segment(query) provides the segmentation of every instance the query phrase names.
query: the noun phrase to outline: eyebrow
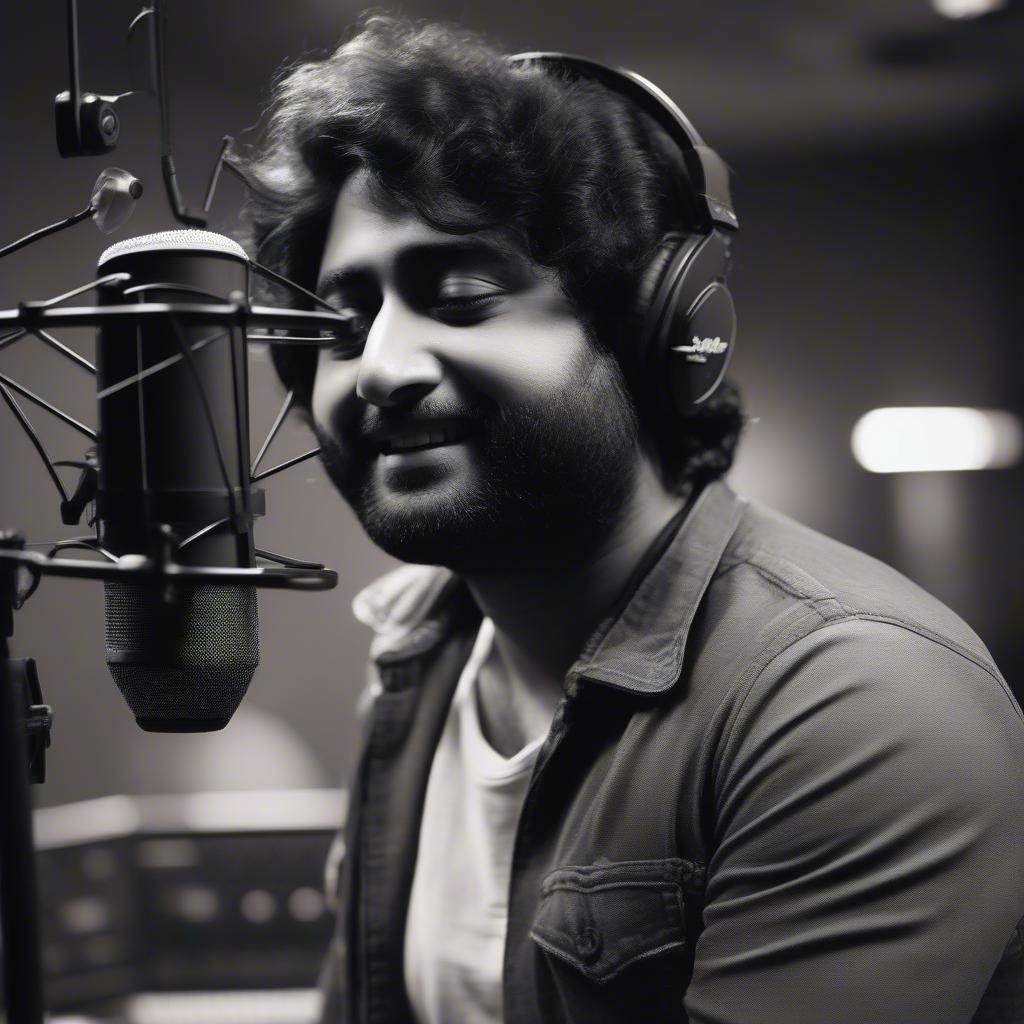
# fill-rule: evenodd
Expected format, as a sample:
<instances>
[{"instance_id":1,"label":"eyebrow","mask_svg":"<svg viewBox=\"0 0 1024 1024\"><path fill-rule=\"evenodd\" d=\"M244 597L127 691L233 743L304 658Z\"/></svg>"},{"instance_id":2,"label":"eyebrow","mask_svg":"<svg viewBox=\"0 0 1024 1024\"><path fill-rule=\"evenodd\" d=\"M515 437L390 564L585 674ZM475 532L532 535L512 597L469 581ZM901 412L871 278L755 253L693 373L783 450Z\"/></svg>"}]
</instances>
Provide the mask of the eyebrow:
<instances>
[{"instance_id":1,"label":"eyebrow","mask_svg":"<svg viewBox=\"0 0 1024 1024\"><path fill-rule=\"evenodd\" d=\"M395 262L400 264L429 262L471 257L486 259L508 265L518 257L510 246L480 239L455 238L450 241L441 241L411 245L399 251L395 257ZM332 269L317 282L316 292L322 294L341 290L355 282L365 280L370 273L369 265L358 264L351 266L343 266Z\"/></svg>"}]
</instances>

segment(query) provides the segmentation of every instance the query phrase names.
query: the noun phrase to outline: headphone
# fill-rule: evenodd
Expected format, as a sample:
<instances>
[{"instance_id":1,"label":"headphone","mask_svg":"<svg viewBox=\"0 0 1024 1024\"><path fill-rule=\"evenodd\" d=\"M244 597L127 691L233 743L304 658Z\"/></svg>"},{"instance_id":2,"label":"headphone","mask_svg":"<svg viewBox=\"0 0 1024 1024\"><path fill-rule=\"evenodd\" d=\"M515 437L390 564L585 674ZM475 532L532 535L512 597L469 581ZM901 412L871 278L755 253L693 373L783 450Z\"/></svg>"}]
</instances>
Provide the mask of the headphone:
<instances>
[{"instance_id":1,"label":"headphone","mask_svg":"<svg viewBox=\"0 0 1024 1024\"><path fill-rule=\"evenodd\" d=\"M679 147L690 179L688 185L696 203L697 223L693 234L669 233L662 237L640 280L637 295L637 311L640 324L639 355L640 372L662 408L658 412L670 421L710 398L724 377L735 343L736 317L733 299L725 282L730 236L740 227L731 202L728 167L717 153L707 147L687 117L661 89L639 74L561 52L526 52L507 57L509 64L540 64L569 77L596 81L649 115Z\"/></svg>"}]
</instances>

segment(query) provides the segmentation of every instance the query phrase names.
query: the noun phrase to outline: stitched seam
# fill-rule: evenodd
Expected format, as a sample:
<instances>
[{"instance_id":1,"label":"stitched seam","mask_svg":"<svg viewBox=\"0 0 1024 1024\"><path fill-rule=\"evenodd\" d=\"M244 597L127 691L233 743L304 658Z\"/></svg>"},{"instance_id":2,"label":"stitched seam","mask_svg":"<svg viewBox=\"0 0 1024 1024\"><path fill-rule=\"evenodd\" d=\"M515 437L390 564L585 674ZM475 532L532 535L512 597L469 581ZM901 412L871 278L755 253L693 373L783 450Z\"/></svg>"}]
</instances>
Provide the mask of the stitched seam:
<instances>
[{"instance_id":1,"label":"stitched seam","mask_svg":"<svg viewBox=\"0 0 1024 1024\"><path fill-rule=\"evenodd\" d=\"M562 960L598 984L611 980L627 967L640 960L648 958L674 948L686 947L686 939L673 940L655 948L632 957L610 971L600 973L581 965L578 960L537 934L536 929L531 929L530 936L536 944L540 946L548 952Z\"/></svg>"},{"instance_id":2,"label":"stitched seam","mask_svg":"<svg viewBox=\"0 0 1024 1024\"><path fill-rule=\"evenodd\" d=\"M929 629L925 626L913 620L904 620L899 617L863 612L855 615L858 619L882 622L902 628L932 641L969 661L981 669L1009 692L1005 682L997 672L993 672L992 667L972 651L950 638Z\"/></svg>"},{"instance_id":3,"label":"stitched seam","mask_svg":"<svg viewBox=\"0 0 1024 1024\"><path fill-rule=\"evenodd\" d=\"M931 641L955 654L960 655L982 670L1000 686L1018 717L1024 720L1024 715L1012 696L1006 683L984 663L952 641L931 632L915 623L911 624L892 617L862 613L855 613L841 618L824 622L816 628L794 637L779 650L772 654L758 668L758 662L753 663L751 670L754 674L745 686L742 697L732 714L731 720L722 740L720 751L724 752L730 741L752 691L759 679L772 663L788 651L793 645L826 628L839 626L852 621L875 621L891 625ZM714 767L715 780L720 762L717 758ZM724 699L718 709L725 704ZM805 620L801 618L796 625Z\"/></svg>"},{"instance_id":4,"label":"stitched seam","mask_svg":"<svg viewBox=\"0 0 1024 1024\"><path fill-rule=\"evenodd\" d=\"M654 858L608 861L604 863L575 865L565 865L553 870L558 871L572 871L591 872L602 871L610 869L615 870L623 866L661 865L681 863L685 864L692 863L682 858L671 857L662 859Z\"/></svg>"},{"instance_id":5,"label":"stitched seam","mask_svg":"<svg viewBox=\"0 0 1024 1024\"><path fill-rule=\"evenodd\" d=\"M810 606L815 608L824 621L828 616L817 606L821 605L838 607L842 611L848 614L854 613L855 610L847 607L834 595L815 597L800 589L791 581L759 563L747 562L750 567L767 581L773 584L789 596L793 597Z\"/></svg>"},{"instance_id":6,"label":"stitched seam","mask_svg":"<svg viewBox=\"0 0 1024 1024\"><path fill-rule=\"evenodd\" d=\"M676 890L681 887L675 882L650 880L652 881L629 881L598 883L590 886L584 883L562 882L553 883L542 891L542 896L547 896L559 891L570 891L584 894L623 889L637 889L642 888Z\"/></svg>"},{"instance_id":7,"label":"stitched seam","mask_svg":"<svg viewBox=\"0 0 1024 1024\"><path fill-rule=\"evenodd\" d=\"M777 585L791 595L812 602L832 602L844 611L849 613L856 610L843 604L822 581L789 559L766 552L760 551L764 555L780 566L795 570L799 576L811 581L828 596L814 597L799 587L798 583L790 579L763 563L753 560L760 550L755 547L747 558L738 553L738 561L729 565L730 570L740 564L746 564Z\"/></svg>"},{"instance_id":8,"label":"stitched seam","mask_svg":"<svg viewBox=\"0 0 1024 1024\"><path fill-rule=\"evenodd\" d=\"M685 858L674 857L661 860L640 860L618 861L603 865L568 865L555 869L549 873L548 878L563 872L577 872L585 875L623 868L653 865L672 867L675 880L669 881L654 879L644 884L655 885L660 884L680 890L681 894L700 895L706 886L706 863ZM545 881L541 884L541 896L566 884L559 881ZM621 884L626 887L640 883L624 880ZM597 884L608 886L618 883L608 882ZM595 891L594 887L588 891Z\"/></svg>"},{"instance_id":9,"label":"stitched seam","mask_svg":"<svg viewBox=\"0 0 1024 1024\"><path fill-rule=\"evenodd\" d=\"M730 515L735 519L726 537L716 536L713 546L719 553L702 580L696 601L689 609L686 629L682 634L676 632L668 646L669 658L665 661L656 661L655 665L682 664L682 652L685 646L696 610L703 601L715 576L715 570L737 531L746 512L747 504L731 495ZM600 657L614 628L624 617L630 604L641 594L645 592L649 582L677 541L681 531L686 525L685 521L675 536L637 584L627 606L619 610L616 616L603 622L592 650L589 643L580 656L590 665ZM707 492L706 488L697 498L686 521L696 521L695 516L704 508ZM637 681L634 675L613 669L604 669L620 678L628 681L632 685L627 688L634 692ZM661 692L673 685L674 681L666 686L650 692Z\"/></svg>"},{"instance_id":10,"label":"stitched seam","mask_svg":"<svg viewBox=\"0 0 1024 1024\"><path fill-rule=\"evenodd\" d=\"M732 735L752 689L764 670L778 657L796 643L815 632L815 629L802 629L805 622L814 617L821 619L820 611L811 607L807 613L795 621L786 632L769 640L756 659L752 661L745 674L749 678L744 680L743 676L735 689L727 691L709 718L714 719L737 691L741 694L738 702L723 733L719 748L719 754L729 745ZM717 776L720 760L717 754L711 763L713 779L717 789ZM822 628L825 623L820 623L818 628Z\"/></svg>"},{"instance_id":11,"label":"stitched seam","mask_svg":"<svg viewBox=\"0 0 1024 1024\"><path fill-rule=\"evenodd\" d=\"M742 559L727 562L723 559L719 564L719 566L714 575L712 580L716 580L730 573L736 568L740 566L750 564L746 560Z\"/></svg>"},{"instance_id":12,"label":"stitched seam","mask_svg":"<svg viewBox=\"0 0 1024 1024\"><path fill-rule=\"evenodd\" d=\"M599 680L615 687L614 683L610 682L606 677L613 676L623 680L631 685L626 688L630 693L651 694L659 694L674 684L675 680L658 690L646 689L637 690L638 680L635 674L619 670L612 667L602 667L599 674L584 674L582 678ZM657 666L661 662L651 662Z\"/></svg>"},{"instance_id":13,"label":"stitched seam","mask_svg":"<svg viewBox=\"0 0 1024 1024\"><path fill-rule=\"evenodd\" d=\"M898 626L927 638L967 659L983 670L1000 684L1001 688L1009 692L1008 686L998 673L992 671L992 667L974 652L951 638L935 632L916 620L881 614L845 605L835 596L815 598L797 589L787 580L761 564L748 561L739 561L729 565L727 572L741 565L748 565L761 576L791 596L797 598L815 608L826 625L829 621L840 622L855 619L883 622ZM840 619L826 615L818 608L819 604L834 604L846 614Z\"/></svg>"},{"instance_id":14,"label":"stitched seam","mask_svg":"<svg viewBox=\"0 0 1024 1024\"><path fill-rule=\"evenodd\" d=\"M777 586L790 596L812 603L833 603L845 611L854 610L847 607L819 580L789 560L774 556L773 561L798 571L800 575L813 582L824 592L822 596L815 597L802 588L797 583L761 562L755 561L748 557L744 558L740 557L736 561L728 563L722 575L740 566L746 565Z\"/></svg>"}]
</instances>

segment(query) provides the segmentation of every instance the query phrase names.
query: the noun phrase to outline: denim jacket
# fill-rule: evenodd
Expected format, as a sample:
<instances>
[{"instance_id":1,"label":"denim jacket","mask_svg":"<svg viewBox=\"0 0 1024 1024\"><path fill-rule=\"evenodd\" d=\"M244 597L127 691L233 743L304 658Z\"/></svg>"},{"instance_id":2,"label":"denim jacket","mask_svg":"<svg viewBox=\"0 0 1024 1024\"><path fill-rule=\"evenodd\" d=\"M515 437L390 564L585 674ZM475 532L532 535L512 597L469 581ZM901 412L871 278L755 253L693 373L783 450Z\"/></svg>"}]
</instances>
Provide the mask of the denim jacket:
<instances>
[{"instance_id":1,"label":"denim jacket","mask_svg":"<svg viewBox=\"0 0 1024 1024\"><path fill-rule=\"evenodd\" d=\"M705 488L686 516L652 546L616 607L594 632L565 679L564 694L534 768L513 851L503 986L505 1024L690 1021L694 1024L954 1024L1024 1021L1024 717L982 643L957 616L893 569L736 495L721 481ZM376 686L352 794L338 889L337 932L323 970L324 1022L413 1024L403 980L403 934L428 771L454 689L481 620L462 581L441 570L410 569L364 598L364 616L374 621Z\"/></svg>"}]
</instances>

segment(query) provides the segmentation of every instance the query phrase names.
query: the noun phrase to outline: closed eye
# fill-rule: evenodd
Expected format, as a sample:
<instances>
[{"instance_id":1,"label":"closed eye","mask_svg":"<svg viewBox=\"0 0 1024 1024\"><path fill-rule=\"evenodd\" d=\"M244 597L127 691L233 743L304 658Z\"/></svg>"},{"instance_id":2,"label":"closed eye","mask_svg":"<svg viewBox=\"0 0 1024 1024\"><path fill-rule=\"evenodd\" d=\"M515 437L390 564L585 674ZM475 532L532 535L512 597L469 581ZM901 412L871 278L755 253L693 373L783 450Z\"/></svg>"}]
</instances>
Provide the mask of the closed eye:
<instances>
[{"instance_id":1,"label":"closed eye","mask_svg":"<svg viewBox=\"0 0 1024 1024\"><path fill-rule=\"evenodd\" d=\"M448 274L439 283L435 300L431 305L431 310L438 318L447 322L460 323L473 323L485 318L480 315L489 309L506 294L505 290L500 284L489 278L475 275L461 274Z\"/></svg>"},{"instance_id":2,"label":"closed eye","mask_svg":"<svg viewBox=\"0 0 1024 1024\"><path fill-rule=\"evenodd\" d=\"M435 317L443 322L458 326L478 323L489 318L497 312L496 308L504 296L500 293L448 298L431 306L431 312Z\"/></svg>"},{"instance_id":3,"label":"closed eye","mask_svg":"<svg viewBox=\"0 0 1024 1024\"><path fill-rule=\"evenodd\" d=\"M437 296L439 301L457 300L498 293L502 291L502 286L489 277L466 274L446 274L437 286Z\"/></svg>"}]
</instances>

